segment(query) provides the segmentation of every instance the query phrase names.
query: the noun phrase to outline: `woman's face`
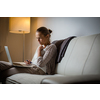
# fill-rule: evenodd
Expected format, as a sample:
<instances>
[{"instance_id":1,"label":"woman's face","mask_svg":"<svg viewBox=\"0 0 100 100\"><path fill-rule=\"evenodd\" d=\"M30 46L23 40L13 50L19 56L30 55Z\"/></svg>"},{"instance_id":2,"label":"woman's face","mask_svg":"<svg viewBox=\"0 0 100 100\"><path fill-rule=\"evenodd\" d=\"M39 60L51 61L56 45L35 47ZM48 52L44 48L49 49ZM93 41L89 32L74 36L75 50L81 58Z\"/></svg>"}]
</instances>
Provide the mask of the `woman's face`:
<instances>
[{"instance_id":1,"label":"woman's face","mask_svg":"<svg viewBox=\"0 0 100 100\"><path fill-rule=\"evenodd\" d=\"M41 32L36 32L36 37L40 45L45 45L48 41L49 36L48 35L44 36Z\"/></svg>"}]
</instances>

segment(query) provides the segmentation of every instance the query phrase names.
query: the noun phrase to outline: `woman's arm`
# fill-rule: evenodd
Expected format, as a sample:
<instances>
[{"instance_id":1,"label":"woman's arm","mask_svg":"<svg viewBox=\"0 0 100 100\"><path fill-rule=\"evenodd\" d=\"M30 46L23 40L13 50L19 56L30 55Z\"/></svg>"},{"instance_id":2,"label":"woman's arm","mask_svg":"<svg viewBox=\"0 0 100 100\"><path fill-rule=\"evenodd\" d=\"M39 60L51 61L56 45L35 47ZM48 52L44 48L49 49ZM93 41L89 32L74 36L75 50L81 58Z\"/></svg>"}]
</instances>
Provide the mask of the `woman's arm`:
<instances>
[{"instance_id":1,"label":"woman's arm","mask_svg":"<svg viewBox=\"0 0 100 100\"><path fill-rule=\"evenodd\" d=\"M34 56L33 56L32 60L29 60L23 61L27 64L32 64L30 63L34 62L35 59L37 59L35 58L41 56L41 51L43 48L44 47L40 46L36 49Z\"/></svg>"}]
</instances>

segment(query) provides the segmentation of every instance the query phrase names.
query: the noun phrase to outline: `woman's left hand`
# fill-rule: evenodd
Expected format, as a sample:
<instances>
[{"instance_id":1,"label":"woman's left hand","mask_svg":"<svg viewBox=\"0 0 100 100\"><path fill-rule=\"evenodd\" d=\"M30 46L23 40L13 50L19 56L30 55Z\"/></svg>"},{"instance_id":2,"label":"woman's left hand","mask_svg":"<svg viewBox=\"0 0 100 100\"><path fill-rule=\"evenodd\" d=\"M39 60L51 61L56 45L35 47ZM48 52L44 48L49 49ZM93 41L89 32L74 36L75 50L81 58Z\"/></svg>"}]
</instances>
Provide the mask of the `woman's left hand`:
<instances>
[{"instance_id":1,"label":"woman's left hand","mask_svg":"<svg viewBox=\"0 0 100 100\"><path fill-rule=\"evenodd\" d=\"M38 51L40 51L44 49L44 48L41 44L38 49Z\"/></svg>"}]
</instances>

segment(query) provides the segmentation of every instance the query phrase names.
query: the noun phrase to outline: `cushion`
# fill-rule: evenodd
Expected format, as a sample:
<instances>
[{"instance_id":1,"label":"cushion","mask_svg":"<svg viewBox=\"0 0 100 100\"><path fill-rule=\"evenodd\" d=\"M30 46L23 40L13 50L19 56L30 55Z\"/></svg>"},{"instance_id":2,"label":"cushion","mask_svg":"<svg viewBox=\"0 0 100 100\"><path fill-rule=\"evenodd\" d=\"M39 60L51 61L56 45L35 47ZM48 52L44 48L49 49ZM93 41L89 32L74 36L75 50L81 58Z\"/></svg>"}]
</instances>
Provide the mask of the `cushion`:
<instances>
[{"instance_id":1,"label":"cushion","mask_svg":"<svg viewBox=\"0 0 100 100\"><path fill-rule=\"evenodd\" d=\"M34 74L22 73L18 73L20 74L15 74L7 78L6 81L7 84L40 84L44 78L48 78L58 76L62 76L58 74L52 75L38 75Z\"/></svg>"}]
</instances>

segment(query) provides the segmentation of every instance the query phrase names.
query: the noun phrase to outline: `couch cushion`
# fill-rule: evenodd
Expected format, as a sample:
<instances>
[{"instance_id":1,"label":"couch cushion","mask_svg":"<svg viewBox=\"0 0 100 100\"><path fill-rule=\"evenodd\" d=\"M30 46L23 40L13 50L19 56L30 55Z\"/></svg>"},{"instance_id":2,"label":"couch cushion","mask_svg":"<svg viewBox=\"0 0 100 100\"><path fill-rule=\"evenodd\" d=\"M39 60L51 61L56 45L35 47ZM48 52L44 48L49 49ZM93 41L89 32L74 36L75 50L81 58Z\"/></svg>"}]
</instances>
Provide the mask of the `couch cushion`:
<instances>
[{"instance_id":1,"label":"couch cushion","mask_svg":"<svg viewBox=\"0 0 100 100\"><path fill-rule=\"evenodd\" d=\"M96 74L94 75L100 74L100 34L98 34L95 38L91 47L91 49L86 61L85 66L84 64L83 75Z\"/></svg>"},{"instance_id":2,"label":"couch cushion","mask_svg":"<svg viewBox=\"0 0 100 100\"><path fill-rule=\"evenodd\" d=\"M57 63L56 72L56 73L64 75L75 75L90 74L100 74L100 51L99 53L100 49L100 34L94 34L96 35L84 36L75 38L72 40L71 41L66 51L65 55L62 60L58 65ZM93 55L95 55L95 56L93 59ZM95 72L94 70L95 68ZM95 61L94 59L95 58Z\"/></svg>"},{"instance_id":3,"label":"couch cushion","mask_svg":"<svg viewBox=\"0 0 100 100\"><path fill-rule=\"evenodd\" d=\"M41 82L44 84L92 84L96 83L97 85L97 83L100 84L100 75L79 75L71 76L73 75L69 76L67 76L63 75L65 76L61 76L53 77L46 78Z\"/></svg>"},{"instance_id":4,"label":"couch cushion","mask_svg":"<svg viewBox=\"0 0 100 100\"><path fill-rule=\"evenodd\" d=\"M22 73L18 73L20 74L16 74L11 76L6 79L6 83L9 84L40 84L41 83L43 79L52 77L63 76L58 74L52 75L38 75L34 74Z\"/></svg>"}]
</instances>

